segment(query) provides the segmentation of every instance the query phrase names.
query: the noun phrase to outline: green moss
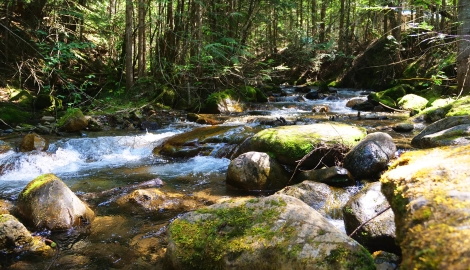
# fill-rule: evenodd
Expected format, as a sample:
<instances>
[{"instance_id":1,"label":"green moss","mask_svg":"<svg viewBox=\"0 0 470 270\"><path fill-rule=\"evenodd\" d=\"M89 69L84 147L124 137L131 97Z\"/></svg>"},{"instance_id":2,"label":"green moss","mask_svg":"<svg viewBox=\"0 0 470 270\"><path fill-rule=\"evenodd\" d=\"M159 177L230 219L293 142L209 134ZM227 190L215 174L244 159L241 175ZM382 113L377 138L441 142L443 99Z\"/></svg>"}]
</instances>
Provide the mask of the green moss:
<instances>
[{"instance_id":1,"label":"green moss","mask_svg":"<svg viewBox=\"0 0 470 270\"><path fill-rule=\"evenodd\" d=\"M36 178L29 183L28 184L19 195L19 199L26 199L30 193L39 187L47 183L56 179L56 177L54 174L48 173L50 174L44 174Z\"/></svg>"},{"instance_id":2,"label":"green moss","mask_svg":"<svg viewBox=\"0 0 470 270\"><path fill-rule=\"evenodd\" d=\"M1 119L5 122L11 126L15 126L16 125L24 122L32 116L32 114L28 111L23 108L16 106L12 104L4 103L0 103L0 119Z\"/></svg>"},{"instance_id":3,"label":"green moss","mask_svg":"<svg viewBox=\"0 0 470 270\"><path fill-rule=\"evenodd\" d=\"M268 241L279 233L270 229L272 220L281 213L279 208L263 210L259 215L253 215L256 209L246 204L243 204L235 207L225 208L206 208L197 210L198 213L208 215L204 222L191 223L187 221L178 219L173 222L170 228L170 231L177 246L179 246L176 256L181 257L185 265L189 266L193 269L218 269L222 267L223 263L222 258L227 255L232 255L246 251L252 251L253 247L250 243ZM278 200L277 205L286 205L284 201Z\"/></svg>"},{"instance_id":4,"label":"green moss","mask_svg":"<svg viewBox=\"0 0 470 270\"><path fill-rule=\"evenodd\" d=\"M349 250L344 248L340 248L331 250L329 255L325 257L325 261L321 264L325 264L332 269L339 268L339 266L345 269L368 269L372 270L376 268L375 267L371 254L361 247L361 252L353 252Z\"/></svg>"},{"instance_id":5,"label":"green moss","mask_svg":"<svg viewBox=\"0 0 470 270\"><path fill-rule=\"evenodd\" d=\"M81 110L77 108L68 108L66 112L64 116L63 116L58 120L57 125L60 127L66 124L71 117L75 117L79 118L84 117L84 116Z\"/></svg>"},{"instance_id":6,"label":"green moss","mask_svg":"<svg viewBox=\"0 0 470 270\"><path fill-rule=\"evenodd\" d=\"M380 102L388 106L395 107L397 106L397 103L398 99L404 96L413 89L412 88L412 87L408 85L399 85L394 87L393 87L383 91L375 93L370 96L374 101Z\"/></svg>"}]
</instances>

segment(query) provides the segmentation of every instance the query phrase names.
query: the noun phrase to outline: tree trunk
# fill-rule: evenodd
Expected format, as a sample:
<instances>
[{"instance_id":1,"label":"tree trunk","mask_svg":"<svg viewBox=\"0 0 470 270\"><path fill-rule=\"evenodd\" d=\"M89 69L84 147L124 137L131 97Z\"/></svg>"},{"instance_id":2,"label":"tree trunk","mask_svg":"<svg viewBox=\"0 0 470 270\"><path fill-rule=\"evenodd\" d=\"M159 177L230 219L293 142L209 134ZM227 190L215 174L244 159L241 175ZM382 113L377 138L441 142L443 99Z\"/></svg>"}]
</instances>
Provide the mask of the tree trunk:
<instances>
[{"instance_id":1,"label":"tree trunk","mask_svg":"<svg viewBox=\"0 0 470 270\"><path fill-rule=\"evenodd\" d=\"M320 28L319 39L319 43L324 43L325 41L326 24L325 19L326 21L326 16L327 2L326 0L322 0L320 15Z\"/></svg>"},{"instance_id":2,"label":"tree trunk","mask_svg":"<svg viewBox=\"0 0 470 270\"><path fill-rule=\"evenodd\" d=\"M462 94L468 94L470 91L470 73L469 71L470 67L469 63L470 59L470 45L469 41L470 33L470 1L466 0L459 0L458 9L458 19L461 24L459 28L459 32L458 51L456 64L457 68L457 78L458 88L460 91L459 97Z\"/></svg>"},{"instance_id":3,"label":"tree trunk","mask_svg":"<svg viewBox=\"0 0 470 270\"><path fill-rule=\"evenodd\" d=\"M138 30L138 77L140 78L145 76L146 62L146 46L145 23L146 9L145 0L139 0L138 3L138 23L139 21Z\"/></svg>"},{"instance_id":4,"label":"tree trunk","mask_svg":"<svg viewBox=\"0 0 470 270\"><path fill-rule=\"evenodd\" d=\"M126 90L129 91L131 90L134 82L133 81L133 0L126 0L126 16L125 39L125 45L126 59L125 63L126 77Z\"/></svg>"}]
</instances>

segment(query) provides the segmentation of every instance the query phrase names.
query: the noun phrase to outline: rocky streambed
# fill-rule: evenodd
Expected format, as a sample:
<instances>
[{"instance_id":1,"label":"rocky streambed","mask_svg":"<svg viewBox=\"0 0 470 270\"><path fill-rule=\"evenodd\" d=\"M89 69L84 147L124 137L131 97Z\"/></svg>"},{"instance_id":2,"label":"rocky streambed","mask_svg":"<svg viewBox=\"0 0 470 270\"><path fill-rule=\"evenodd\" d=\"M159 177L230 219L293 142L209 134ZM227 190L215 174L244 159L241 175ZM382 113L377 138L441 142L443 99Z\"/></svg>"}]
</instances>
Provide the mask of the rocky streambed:
<instances>
[{"instance_id":1,"label":"rocky streambed","mask_svg":"<svg viewBox=\"0 0 470 270\"><path fill-rule=\"evenodd\" d=\"M465 239L467 224L467 170L465 165L469 155L466 144L468 116L449 116L428 126L409 118L409 113L383 112L377 107L375 112L354 111L344 106L355 96L339 92L328 98L307 101L302 93L270 103L250 104L244 112L227 115L181 114L168 124L152 126L148 118L124 117L119 130L111 129L104 133L81 130L80 135L61 137L42 134L25 136L17 132L3 137L0 146L0 264L4 269L220 269L394 269L399 266L421 269L458 269L465 264L466 253L465 244L454 245L456 238ZM148 132L133 130L144 122ZM417 150L412 147L433 147L428 150Z\"/></svg>"}]
</instances>

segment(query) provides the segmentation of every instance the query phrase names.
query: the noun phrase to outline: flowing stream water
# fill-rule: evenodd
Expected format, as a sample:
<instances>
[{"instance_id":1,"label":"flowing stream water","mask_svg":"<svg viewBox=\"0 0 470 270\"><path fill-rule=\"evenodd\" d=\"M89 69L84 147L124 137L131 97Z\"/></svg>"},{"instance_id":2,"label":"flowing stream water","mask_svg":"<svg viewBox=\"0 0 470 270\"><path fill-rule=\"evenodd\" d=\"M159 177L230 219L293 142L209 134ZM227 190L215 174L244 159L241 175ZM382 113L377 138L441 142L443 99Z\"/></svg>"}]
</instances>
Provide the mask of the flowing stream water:
<instances>
[{"instance_id":1,"label":"flowing stream water","mask_svg":"<svg viewBox=\"0 0 470 270\"><path fill-rule=\"evenodd\" d=\"M0 199L15 201L17 196L29 181L42 174L51 172L57 175L77 194L104 191L112 188L131 185L159 177L165 182L162 191L180 194L186 197L204 197L208 203L224 197L254 196L231 189L225 185L225 174L230 161L226 158L218 158L210 156L198 156L187 159L175 159L151 154L152 150L166 139L174 135L189 131L202 125L185 122L176 122L155 132L126 132L122 131L91 133L84 137L50 138L50 148L45 152L37 152L23 153L11 151L0 155ZM149 213L135 212L120 208L107 198L98 199L90 204L97 217L86 233L79 233L72 230L58 234L41 233L59 243L59 251L54 258L45 258L34 256L0 256L0 265L32 269L158 269L158 261L164 253L165 241L165 227L171 219L175 218L182 211L162 211ZM350 98L360 96L358 91L338 89L337 98L330 100L298 100L299 95L290 95L272 103L254 104L251 111L261 112L261 116L248 113L221 117L226 120L224 125L247 125L256 126L263 117L273 119L282 117L290 121L309 123L327 120L335 115L335 120L360 125L372 130L380 131L385 130L393 136L399 146L406 147L413 134L404 135L390 131L387 127L408 117L404 114L381 113L382 118L371 120L357 119L357 113L344 105ZM311 112L312 106L325 105L331 109L328 113L315 114ZM332 224L340 228L344 226L341 220L331 219ZM18 145L19 138L4 139L13 145Z\"/></svg>"}]
</instances>

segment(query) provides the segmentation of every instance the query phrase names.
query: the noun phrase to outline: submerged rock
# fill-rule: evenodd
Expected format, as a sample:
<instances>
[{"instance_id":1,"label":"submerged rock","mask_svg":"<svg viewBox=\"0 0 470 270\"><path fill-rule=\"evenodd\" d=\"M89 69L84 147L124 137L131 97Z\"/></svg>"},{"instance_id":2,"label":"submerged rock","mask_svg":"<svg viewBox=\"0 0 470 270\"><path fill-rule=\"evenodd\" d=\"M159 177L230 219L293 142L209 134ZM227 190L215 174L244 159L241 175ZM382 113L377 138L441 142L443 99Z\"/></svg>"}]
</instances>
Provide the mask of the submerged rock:
<instances>
[{"instance_id":1,"label":"submerged rock","mask_svg":"<svg viewBox=\"0 0 470 270\"><path fill-rule=\"evenodd\" d=\"M372 252L382 250L394 253L400 253L400 249L395 243L395 230L394 215L392 209L388 209L383 213L376 217L376 215L385 209L390 206L381 191L381 182L375 182L366 185L361 191L353 196L343 208L343 212L346 231L348 235L355 231L360 225L370 220L369 222L357 231L352 237Z\"/></svg>"},{"instance_id":2,"label":"submerged rock","mask_svg":"<svg viewBox=\"0 0 470 270\"><path fill-rule=\"evenodd\" d=\"M323 183L320 183L307 180L295 185L287 187L277 192L277 194L285 194L299 199L317 211L323 216L327 218L338 219L342 219L343 217L342 210L344 206L348 201L352 193L344 188L335 188Z\"/></svg>"},{"instance_id":3,"label":"submerged rock","mask_svg":"<svg viewBox=\"0 0 470 270\"><path fill-rule=\"evenodd\" d=\"M23 152L29 152L34 150L41 151L45 151L47 150L49 146L49 142L44 138L35 133L32 133L25 135L20 145L20 151Z\"/></svg>"},{"instance_id":4,"label":"submerged rock","mask_svg":"<svg viewBox=\"0 0 470 270\"><path fill-rule=\"evenodd\" d=\"M468 139L470 132L470 116L453 116L451 117L447 117L431 124L414 137L411 142L411 145L418 148L428 148L441 146L458 145L463 145L470 144L470 139Z\"/></svg>"},{"instance_id":5,"label":"submerged rock","mask_svg":"<svg viewBox=\"0 0 470 270\"><path fill-rule=\"evenodd\" d=\"M334 166L337 160L342 160L342 156L346 152L360 140L365 137L366 133L365 129L351 125L329 122L298 126L285 126L266 129L257 133L250 139L240 146L238 154L253 151L265 152L276 159L283 164L294 165L314 148L319 148L310 157L306 159L303 165L312 168L316 166L320 161L329 166Z\"/></svg>"},{"instance_id":6,"label":"submerged rock","mask_svg":"<svg viewBox=\"0 0 470 270\"><path fill-rule=\"evenodd\" d=\"M5 142L1 140L0 141L0 154L2 154L8 152L8 151L12 150L11 146Z\"/></svg>"},{"instance_id":7,"label":"submerged rock","mask_svg":"<svg viewBox=\"0 0 470 270\"><path fill-rule=\"evenodd\" d=\"M401 122L403 123L398 123L392 126L392 129L397 132L409 132L413 130L414 129L414 125L413 123L405 122Z\"/></svg>"},{"instance_id":8,"label":"submerged rock","mask_svg":"<svg viewBox=\"0 0 470 270\"><path fill-rule=\"evenodd\" d=\"M300 180L309 180L317 182L325 183L334 186L348 186L355 185L355 181L352 176L347 169L336 166L315 170L300 171L296 178Z\"/></svg>"},{"instance_id":9,"label":"submerged rock","mask_svg":"<svg viewBox=\"0 0 470 270\"><path fill-rule=\"evenodd\" d=\"M391 136L382 132L377 132L368 135L358 144L345 155L343 167L349 170L349 171L357 180L362 178L369 179L378 179L381 172L387 169L389 162L395 157L396 147Z\"/></svg>"},{"instance_id":10,"label":"submerged rock","mask_svg":"<svg viewBox=\"0 0 470 270\"><path fill-rule=\"evenodd\" d=\"M187 197L181 194L163 192L155 188L151 188L149 189L141 189L135 190L129 194L122 196L116 200L117 204L123 207L131 208L131 212L135 213L140 211L149 212L172 211L191 211L203 205L194 198Z\"/></svg>"},{"instance_id":11,"label":"submerged rock","mask_svg":"<svg viewBox=\"0 0 470 270\"><path fill-rule=\"evenodd\" d=\"M168 266L177 269L371 269L375 269L371 255L359 244L335 228L316 211L301 201L293 197L284 195L273 195L268 197L235 202L225 202L182 215L171 223L169 227L169 241L166 254Z\"/></svg>"},{"instance_id":12,"label":"submerged rock","mask_svg":"<svg viewBox=\"0 0 470 270\"><path fill-rule=\"evenodd\" d=\"M381 178L383 192L392 207L395 216L397 240L402 250L401 269L467 269L470 264L470 246L467 241L470 237L470 169L468 165L470 161L470 145L463 146L443 147L433 149L407 152L402 155Z\"/></svg>"},{"instance_id":13,"label":"submerged rock","mask_svg":"<svg viewBox=\"0 0 470 270\"><path fill-rule=\"evenodd\" d=\"M82 225L92 221L94 217L94 212L84 203L57 177L53 174L45 174L38 177L29 183L18 196L18 211L35 229L66 230L75 226Z\"/></svg>"},{"instance_id":14,"label":"submerged rock","mask_svg":"<svg viewBox=\"0 0 470 270\"><path fill-rule=\"evenodd\" d=\"M260 152L248 152L239 156L231 161L228 167L226 182L232 186L244 190L277 190L286 186L289 180L289 176L286 170L275 159L271 158L268 154Z\"/></svg>"}]
</instances>

